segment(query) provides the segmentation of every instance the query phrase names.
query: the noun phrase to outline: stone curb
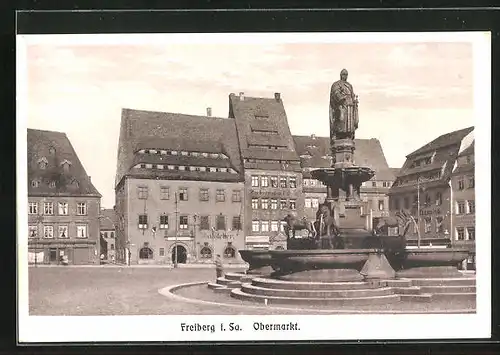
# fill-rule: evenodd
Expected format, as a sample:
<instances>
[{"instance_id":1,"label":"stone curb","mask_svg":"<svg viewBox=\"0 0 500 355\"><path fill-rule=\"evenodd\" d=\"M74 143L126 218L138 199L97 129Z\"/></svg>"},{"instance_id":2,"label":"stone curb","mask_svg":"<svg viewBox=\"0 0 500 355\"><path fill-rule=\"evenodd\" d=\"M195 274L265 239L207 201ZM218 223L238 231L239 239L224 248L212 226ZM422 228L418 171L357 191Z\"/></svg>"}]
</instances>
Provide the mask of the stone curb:
<instances>
[{"instance_id":1,"label":"stone curb","mask_svg":"<svg viewBox=\"0 0 500 355\"><path fill-rule=\"evenodd\" d=\"M261 310L267 308L275 310L281 310L290 312L297 311L310 313L318 315L321 314L379 314L383 315L386 314L390 315L401 314L467 314L476 313L476 309L464 309L440 311L421 312L403 311L375 311L353 310L329 309L328 310L322 309L311 310L307 309L296 309L292 308L271 306L272 305L265 306L243 305L225 303L221 303L188 298L174 294L173 292L182 288L207 284L210 282L208 281L201 281L195 282L174 285L165 287L158 290L160 294L176 301L184 302L201 305L235 308L257 309Z\"/></svg>"}]
</instances>

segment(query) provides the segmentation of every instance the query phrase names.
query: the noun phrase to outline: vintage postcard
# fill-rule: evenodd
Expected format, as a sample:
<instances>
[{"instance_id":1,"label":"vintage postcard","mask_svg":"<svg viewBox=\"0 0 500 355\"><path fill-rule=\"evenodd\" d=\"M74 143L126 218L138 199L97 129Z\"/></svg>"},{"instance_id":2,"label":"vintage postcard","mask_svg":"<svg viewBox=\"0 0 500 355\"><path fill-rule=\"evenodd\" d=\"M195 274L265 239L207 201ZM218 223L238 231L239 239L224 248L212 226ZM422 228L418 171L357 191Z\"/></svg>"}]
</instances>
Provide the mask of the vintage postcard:
<instances>
[{"instance_id":1,"label":"vintage postcard","mask_svg":"<svg viewBox=\"0 0 500 355\"><path fill-rule=\"evenodd\" d=\"M491 336L490 263L490 119L490 34L485 32L429 33L293 33L53 35L19 35L17 39L17 122L19 339L20 343L139 341L340 340L478 338Z\"/></svg>"}]
</instances>

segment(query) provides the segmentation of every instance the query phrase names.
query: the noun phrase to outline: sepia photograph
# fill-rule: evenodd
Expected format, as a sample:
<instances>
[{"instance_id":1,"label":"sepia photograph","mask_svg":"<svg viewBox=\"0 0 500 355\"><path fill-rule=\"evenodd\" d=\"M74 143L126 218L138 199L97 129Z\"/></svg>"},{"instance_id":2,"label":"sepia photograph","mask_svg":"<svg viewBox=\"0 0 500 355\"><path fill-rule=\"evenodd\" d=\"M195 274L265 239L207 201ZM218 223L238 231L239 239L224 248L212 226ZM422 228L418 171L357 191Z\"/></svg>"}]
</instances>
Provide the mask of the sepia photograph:
<instances>
[{"instance_id":1,"label":"sepia photograph","mask_svg":"<svg viewBox=\"0 0 500 355\"><path fill-rule=\"evenodd\" d=\"M491 140L490 33L483 32L387 33L294 33L17 35L17 125L19 342L307 340L489 338L491 310L490 149Z\"/></svg>"}]
</instances>

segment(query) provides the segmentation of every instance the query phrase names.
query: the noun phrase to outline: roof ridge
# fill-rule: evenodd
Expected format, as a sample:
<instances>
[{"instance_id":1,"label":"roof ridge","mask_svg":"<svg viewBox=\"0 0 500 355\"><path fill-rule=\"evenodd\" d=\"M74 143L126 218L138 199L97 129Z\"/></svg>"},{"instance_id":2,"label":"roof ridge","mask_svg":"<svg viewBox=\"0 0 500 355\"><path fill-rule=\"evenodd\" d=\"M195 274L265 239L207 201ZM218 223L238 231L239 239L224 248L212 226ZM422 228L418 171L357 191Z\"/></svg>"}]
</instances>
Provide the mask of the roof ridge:
<instances>
[{"instance_id":1,"label":"roof ridge","mask_svg":"<svg viewBox=\"0 0 500 355\"><path fill-rule=\"evenodd\" d=\"M223 120L231 121L232 119L231 118L215 116L197 115L193 114L181 113L177 112L161 111L146 110L140 109L122 108L122 111L136 112L143 113L155 114L166 115L173 115L180 116L193 117L206 119ZM130 115L126 117L130 118Z\"/></svg>"},{"instance_id":2,"label":"roof ridge","mask_svg":"<svg viewBox=\"0 0 500 355\"><path fill-rule=\"evenodd\" d=\"M54 133L59 134L65 136L67 136L66 132L60 131L45 130L41 129L27 128L28 131L30 131L44 133Z\"/></svg>"}]
</instances>

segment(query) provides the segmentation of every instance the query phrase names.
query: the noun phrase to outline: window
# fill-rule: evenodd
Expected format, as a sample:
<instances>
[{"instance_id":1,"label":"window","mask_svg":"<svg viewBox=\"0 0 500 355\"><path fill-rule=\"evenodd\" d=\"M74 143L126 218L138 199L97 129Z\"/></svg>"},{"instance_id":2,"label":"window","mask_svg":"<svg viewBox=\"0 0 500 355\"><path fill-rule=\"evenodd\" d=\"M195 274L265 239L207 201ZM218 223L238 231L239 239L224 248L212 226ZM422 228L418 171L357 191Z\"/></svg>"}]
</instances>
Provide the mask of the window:
<instances>
[{"instance_id":1,"label":"window","mask_svg":"<svg viewBox=\"0 0 500 355\"><path fill-rule=\"evenodd\" d=\"M179 229L183 230L187 230L188 228L188 216L184 215L179 217Z\"/></svg>"},{"instance_id":2,"label":"window","mask_svg":"<svg viewBox=\"0 0 500 355\"><path fill-rule=\"evenodd\" d=\"M29 225L28 230L28 238L37 238L38 236L38 227L35 225Z\"/></svg>"},{"instance_id":3,"label":"window","mask_svg":"<svg viewBox=\"0 0 500 355\"><path fill-rule=\"evenodd\" d=\"M216 201L219 202L224 202L225 200L225 190L223 189L217 189L216 192Z\"/></svg>"},{"instance_id":4,"label":"window","mask_svg":"<svg viewBox=\"0 0 500 355\"><path fill-rule=\"evenodd\" d=\"M259 221L254 221L256 220L252 221L252 232L259 232L260 230L259 225Z\"/></svg>"},{"instance_id":5,"label":"window","mask_svg":"<svg viewBox=\"0 0 500 355\"><path fill-rule=\"evenodd\" d=\"M372 181L372 187L377 187L377 185L376 181Z\"/></svg>"},{"instance_id":6,"label":"window","mask_svg":"<svg viewBox=\"0 0 500 355\"><path fill-rule=\"evenodd\" d=\"M159 228L162 229L167 229L169 228L168 215L160 215L160 219Z\"/></svg>"},{"instance_id":7,"label":"window","mask_svg":"<svg viewBox=\"0 0 500 355\"><path fill-rule=\"evenodd\" d=\"M389 182L383 181L382 184L383 187L390 187L389 184Z\"/></svg>"},{"instance_id":8,"label":"window","mask_svg":"<svg viewBox=\"0 0 500 355\"><path fill-rule=\"evenodd\" d=\"M165 186L161 186L163 187L160 187L160 199L163 200L169 200L170 196L170 188Z\"/></svg>"},{"instance_id":9,"label":"window","mask_svg":"<svg viewBox=\"0 0 500 355\"><path fill-rule=\"evenodd\" d=\"M165 255L165 248L159 248L159 255L160 257L164 257Z\"/></svg>"},{"instance_id":10,"label":"window","mask_svg":"<svg viewBox=\"0 0 500 355\"><path fill-rule=\"evenodd\" d=\"M271 231L276 232L278 231L279 225L278 221L271 221Z\"/></svg>"},{"instance_id":11,"label":"window","mask_svg":"<svg viewBox=\"0 0 500 355\"><path fill-rule=\"evenodd\" d=\"M266 198L262 198L261 201L261 209L268 209L269 205L268 207L268 199Z\"/></svg>"},{"instance_id":12,"label":"window","mask_svg":"<svg viewBox=\"0 0 500 355\"><path fill-rule=\"evenodd\" d=\"M436 195L436 205L438 205L438 206L442 204L442 196L441 192L437 192Z\"/></svg>"},{"instance_id":13,"label":"window","mask_svg":"<svg viewBox=\"0 0 500 355\"><path fill-rule=\"evenodd\" d=\"M465 231L463 227L457 227L456 230L456 240L465 240Z\"/></svg>"},{"instance_id":14,"label":"window","mask_svg":"<svg viewBox=\"0 0 500 355\"><path fill-rule=\"evenodd\" d=\"M468 182L468 188L474 188L475 186L475 178L473 177L469 177Z\"/></svg>"},{"instance_id":15,"label":"window","mask_svg":"<svg viewBox=\"0 0 500 355\"><path fill-rule=\"evenodd\" d=\"M437 216L436 219L436 225L435 227L436 233L443 233L444 231L443 223L444 219L444 217L442 216Z\"/></svg>"},{"instance_id":16,"label":"window","mask_svg":"<svg viewBox=\"0 0 500 355\"><path fill-rule=\"evenodd\" d=\"M264 232L268 232L269 230L269 222L267 221L262 221L261 224L261 231Z\"/></svg>"},{"instance_id":17,"label":"window","mask_svg":"<svg viewBox=\"0 0 500 355\"><path fill-rule=\"evenodd\" d=\"M36 202L29 202L28 209L28 213L31 214L29 215L38 214L38 203Z\"/></svg>"},{"instance_id":18,"label":"window","mask_svg":"<svg viewBox=\"0 0 500 355\"><path fill-rule=\"evenodd\" d=\"M271 187L273 188L277 188L278 186L278 177L276 176L272 176L270 177Z\"/></svg>"},{"instance_id":19,"label":"window","mask_svg":"<svg viewBox=\"0 0 500 355\"><path fill-rule=\"evenodd\" d=\"M473 200L468 200L468 213L473 214L475 213L475 201Z\"/></svg>"},{"instance_id":20,"label":"window","mask_svg":"<svg viewBox=\"0 0 500 355\"><path fill-rule=\"evenodd\" d=\"M87 226L85 225L77 225L77 238L87 238Z\"/></svg>"},{"instance_id":21,"label":"window","mask_svg":"<svg viewBox=\"0 0 500 355\"><path fill-rule=\"evenodd\" d=\"M200 253L201 257L205 259L211 259L212 257L212 250L207 246L205 246L201 248Z\"/></svg>"},{"instance_id":22,"label":"window","mask_svg":"<svg viewBox=\"0 0 500 355\"><path fill-rule=\"evenodd\" d=\"M147 229L148 227L148 216L146 214L142 214L138 216L138 228L141 229Z\"/></svg>"},{"instance_id":23,"label":"window","mask_svg":"<svg viewBox=\"0 0 500 355\"><path fill-rule=\"evenodd\" d=\"M221 215L217 215L219 216L216 216L216 229L219 230L226 230L226 225L225 216Z\"/></svg>"},{"instance_id":24,"label":"window","mask_svg":"<svg viewBox=\"0 0 500 355\"><path fill-rule=\"evenodd\" d=\"M201 216L200 219L200 230L209 230L210 228L209 220L209 216Z\"/></svg>"},{"instance_id":25,"label":"window","mask_svg":"<svg viewBox=\"0 0 500 355\"><path fill-rule=\"evenodd\" d=\"M280 177L280 188L286 188L287 186L287 178L285 177Z\"/></svg>"},{"instance_id":26,"label":"window","mask_svg":"<svg viewBox=\"0 0 500 355\"><path fill-rule=\"evenodd\" d=\"M39 181L37 180L32 180L31 182L31 186L34 187L38 187L39 185Z\"/></svg>"},{"instance_id":27,"label":"window","mask_svg":"<svg viewBox=\"0 0 500 355\"><path fill-rule=\"evenodd\" d=\"M137 187L138 197L140 199L147 199L148 197L148 187L146 186L139 186Z\"/></svg>"},{"instance_id":28,"label":"window","mask_svg":"<svg viewBox=\"0 0 500 355\"><path fill-rule=\"evenodd\" d=\"M395 210L399 210L400 208L400 203L399 198L394 198L393 202L394 208Z\"/></svg>"},{"instance_id":29,"label":"window","mask_svg":"<svg viewBox=\"0 0 500 355\"><path fill-rule=\"evenodd\" d=\"M409 199L408 197L404 197L403 202L404 200L404 207L405 209L409 209L410 207Z\"/></svg>"},{"instance_id":30,"label":"window","mask_svg":"<svg viewBox=\"0 0 500 355\"><path fill-rule=\"evenodd\" d=\"M48 163L47 159L44 157L42 157L42 158L38 160L38 164L40 169L45 170L48 164Z\"/></svg>"},{"instance_id":31,"label":"window","mask_svg":"<svg viewBox=\"0 0 500 355\"><path fill-rule=\"evenodd\" d=\"M385 209L385 205L384 200L378 200L378 209L379 211L383 211Z\"/></svg>"},{"instance_id":32,"label":"window","mask_svg":"<svg viewBox=\"0 0 500 355\"><path fill-rule=\"evenodd\" d=\"M463 201L458 201L457 204L457 214L464 214L465 212L465 202Z\"/></svg>"},{"instance_id":33,"label":"window","mask_svg":"<svg viewBox=\"0 0 500 355\"><path fill-rule=\"evenodd\" d=\"M236 253L235 249L231 246L227 246L224 250L224 252L223 254L225 258L234 258Z\"/></svg>"},{"instance_id":34,"label":"window","mask_svg":"<svg viewBox=\"0 0 500 355\"><path fill-rule=\"evenodd\" d=\"M285 228L286 222L282 221L280 221L280 231L283 232L285 231Z\"/></svg>"},{"instance_id":35,"label":"window","mask_svg":"<svg viewBox=\"0 0 500 355\"><path fill-rule=\"evenodd\" d=\"M468 240L475 240L475 227L467 227L467 230Z\"/></svg>"},{"instance_id":36,"label":"window","mask_svg":"<svg viewBox=\"0 0 500 355\"><path fill-rule=\"evenodd\" d=\"M232 193L232 202L241 202L241 190L233 190Z\"/></svg>"},{"instance_id":37,"label":"window","mask_svg":"<svg viewBox=\"0 0 500 355\"><path fill-rule=\"evenodd\" d=\"M463 190L464 188L464 184L465 186L463 178L460 178L458 181L458 188L459 190Z\"/></svg>"},{"instance_id":38,"label":"window","mask_svg":"<svg viewBox=\"0 0 500 355\"><path fill-rule=\"evenodd\" d=\"M186 188L179 188L179 200L182 201L188 201L188 189Z\"/></svg>"},{"instance_id":39,"label":"window","mask_svg":"<svg viewBox=\"0 0 500 355\"><path fill-rule=\"evenodd\" d=\"M268 187L269 185L269 178L266 176L262 176L261 179L261 186L264 187Z\"/></svg>"},{"instance_id":40,"label":"window","mask_svg":"<svg viewBox=\"0 0 500 355\"><path fill-rule=\"evenodd\" d=\"M317 198L312 198L311 203L312 201L312 208L318 208L319 204L319 199Z\"/></svg>"},{"instance_id":41,"label":"window","mask_svg":"<svg viewBox=\"0 0 500 355\"><path fill-rule=\"evenodd\" d=\"M64 202L59 202L58 207L58 214L61 215L68 215L68 203Z\"/></svg>"},{"instance_id":42,"label":"window","mask_svg":"<svg viewBox=\"0 0 500 355\"><path fill-rule=\"evenodd\" d=\"M426 194L425 197L425 205L428 206L431 204L431 198L429 194Z\"/></svg>"},{"instance_id":43,"label":"window","mask_svg":"<svg viewBox=\"0 0 500 355\"><path fill-rule=\"evenodd\" d=\"M56 186L56 182L55 181L51 181L49 184L50 189L51 188L55 188Z\"/></svg>"},{"instance_id":44,"label":"window","mask_svg":"<svg viewBox=\"0 0 500 355\"><path fill-rule=\"evenodd\" d=\"M112 230L110 233L110 238L115 238L114 232Z\"/></svg>"},{"instance_id":45,"label":"window","mask_svg":"<svg viewBox=\"0 0 500 355\"><path fill-rule=\"evenodd\" d=\"M271 209L276 210L278 207L278 200L276 199L271 199Z\"/></svg>"},{"instance_id":46,"label":"window","mask_svg":"<svg viewBox=\"0 0 500 355\"><path fill-rule=\"evenodd\" d=\"M239 216L234 216L232 222L232 229L235 230L241 230L241 217Z\"/></svg>"},{"instance_id":47,"label":"window","mask_svg":"<svg viewBox=\"0 0 500 355\"><path fill-rule=\"evenodd\" d=\"M139 252L139 258L142 259L153 259L153 251L151 248L144 246L146 247L141 248Z\"/></svg>"},{"instance_id":48,"label":"window","mask_svg":"<svg viewBox=\"0 0 500 355\"><path fill-rule=\"evenodd\" d=\"M287 203L286 199L281 199L280 202L280 209L287 209Z\"/></svg>"},{"instance_id":49,"label":"window","mask_svg":"<svg viewBox=\"0 0 500 355\"><path fill-rule=\"evenodd\" d=\"M54 214L53 203L51 202L44 202L44 214L47 215L52 215Z\"/></svg>"},{"instance_id":50,"label":"window","mask_svg":"<svg viewBox=\"0 0 500 355\"><path fill-rule=\"evenodd\" d=\"M258 187L259 185L259 177L257 176L252 176L251 179L251 186L254 187Z\"/></svg>"},{"instance_id":51,"label":"window","mask_svg":"<svg viewBox=\"0 0 500 355\"><path fill-rule=\"evenodd\" d=\"M292 198L289 202L289 205L291 210L295 210L296 208L296 201L294 198L292 201Z\"/></svg>"},{"instance_id":52,"label":"window","mask_svg":"<svg viewBox=\"0 0 500 355\"><path fill-rule=\"evenodd\" d=\"M53 226L44 226L44 238L52 238L54 237L53 232Z\"/></svg>"},{"instance_id":53,"label":"window","mask_svg":"<svg viewBox=\"0 0 500 355\"><path fill-rule=\"evenodd\" d=\"M305 198L305 208L311 208L312 206L312 202L310 198Z\"/></svg>"},{"instance_id":54,"label":"window","mask_svg":"<svg viewBox=\"0 0 500 355\"><path fill-rule=\"evenodd\" d=\"M69 237L68 234L68 226L66 225L60 225L58 228L58 237L64 239Z\"/></svg>"},{"instance_id":55,"label":"window","mask_svg":"<svg viewBox=\"0 0 500 355\"><path fill-rule=\"evenodd\" d=\"M431 217L425 217L424 220L424 229L425 233L430 233L431 231L431 224L432 222Z\"/></svg>"},{"instance_id":56,"label":"window","mask_svg":"<svg viewBox=\"0 0 500 355\"><path fill-rule=\"evenodd\" d=\"M78 202L77 205L77 215L87 215L87 207L86 202Z\"/></svg>"},{"instance_id":57,"label":"window","mask_svg":"<svg viewBox=\"0 0 500 355\"><path fill-rule=\"evenodd\" d=\"M251 202L252 209L258 209L259 207L259 202L258 198L252 198L252 204Z\"/></svg>"},{"instance_id":58,"label":"window","mask_svg":"<svg viewBox=\"0 0 500 355\"><path fill-rule=\"evenodd\" d=\"M209 201L209 190L205 188L200 188L199 195L200 202L201 201Z\"/></svg>"},{"instance_id":59,"label":"window","mask_svg":"<svg viewBox=\"0 0 500 355\"><path fill-rule=\"evenodd\" d=\"M290 177L289 180L289 187L292 188L296 188L297 183L296 181L296 177Z\"/></svg>"}]
</instances>

